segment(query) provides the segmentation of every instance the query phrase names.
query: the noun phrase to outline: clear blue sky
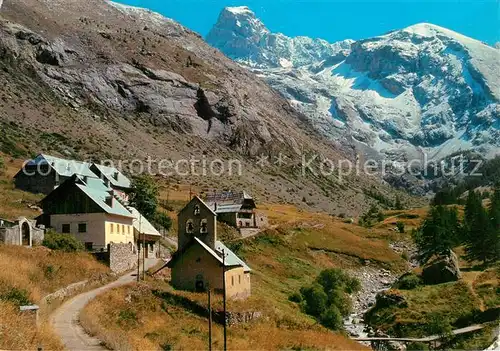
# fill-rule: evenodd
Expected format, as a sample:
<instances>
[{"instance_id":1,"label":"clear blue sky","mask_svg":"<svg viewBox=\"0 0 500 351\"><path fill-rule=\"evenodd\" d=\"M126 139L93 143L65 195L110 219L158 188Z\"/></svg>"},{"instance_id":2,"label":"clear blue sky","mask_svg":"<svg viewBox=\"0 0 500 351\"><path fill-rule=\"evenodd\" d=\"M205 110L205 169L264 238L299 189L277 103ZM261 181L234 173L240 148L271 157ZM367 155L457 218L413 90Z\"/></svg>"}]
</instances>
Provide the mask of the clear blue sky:
<instances>
[{"instance_id":1,"label":"clear blue sky","mask_svg":"<svg viewBox=\"0 0 500 351\"><path fill-rule=\"evenodd\" d=\"M375 1L371 0L358 1L318 0L283 1L279 0L116 0L125 4L149 8L177 21L189 28L205 36L216 21L222 8L226 6L249 6L271 31L284 33L289 36L301 35L322 38L332 42L345 39L362 39L382 34L390 30L403 28L416 23L427 22L442 26L491 44L500 41L500 0L450 0L438 1L422 0L418 1L406 0Z\"/></svg>"}]
</instances>

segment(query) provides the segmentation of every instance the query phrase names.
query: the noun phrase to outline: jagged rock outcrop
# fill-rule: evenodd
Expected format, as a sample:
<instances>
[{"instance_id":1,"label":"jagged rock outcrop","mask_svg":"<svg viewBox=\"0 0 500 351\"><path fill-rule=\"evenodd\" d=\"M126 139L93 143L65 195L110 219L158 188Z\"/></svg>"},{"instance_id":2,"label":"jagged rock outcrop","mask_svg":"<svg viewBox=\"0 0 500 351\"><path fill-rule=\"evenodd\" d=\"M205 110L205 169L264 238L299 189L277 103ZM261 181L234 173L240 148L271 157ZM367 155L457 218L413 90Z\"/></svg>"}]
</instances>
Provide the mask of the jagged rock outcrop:
<instances>
[{"instance_id":1,"label":"jagged rock outcrop","mask_svg":"<svg viewBox=\"0 0 500 351\"><path fill-rule=\"evenodd\" d=\"M331 44L324 40L305 37L290 38L283 34L270 32L247 6L227 7L222 11L216 24L207 35L207 40L210 44L219 49L230 57L251 66L264 68L279 67L297 67L328 59L333 56L345 55L353 41L347 40L337 43Z\"/></svg>"},{"instance_id":2,"label":"jagged rock outcrop","mask_svg":"<svg viewBox=\"0 0 500 351\"><path fill-rule=\"evenodd\" d=\"M122 5L103 0L5 0L0 13L0 111L0 150L22 157L41 151L63 154L67 156L98 159L143 160L163 161L162 165L175 165L161 171L172 174L173 182L188 182L201 188L244 188L269 200L289 202L333 212L339 211L353 216L369 205L362 188L375 188L386 195L390 190L377 179L353 175L342 180L341 185L336 177L301 175L301 153L317 154L334 161L355 156L348 143L335 144L317 133L304 116L292 108L289 103L261 79L231 60L209 45L197 34L171 20L151 11ZM222 161L227 175L229 162L240 162L241 167L228 176L218 176L210 169L212 161ZM199 160L196 170L176 167L178 160ZM287 164L281 168L275 166L274 159L281 154L287 156ZM262 155L268 159L262 167L256 163Z\"/></svg>"},{"instance_id":3,"label":"jagged rock outcrop","mask_svg":"<svg viewBox=\"0 0 500 351\"><path fill-rule=\"evenodd\" d=\"M397 165L412 160L423 160L425 153L428 160L439 160L455 152L472 149L490 158L500 152L500 51L481 42L444 28L426 22L380 36L364 40L335 43L330 46L320 41L325 48L336 47L340 50L320 50L316 57L306 50L297 50L291 55L288 50L295 39L276 39L271 46L265 38L274 37L281 38L281 34L270 33L263 24L248 8L240 9L228 8L222 12L218 22L207 37L208 42L264 78L272 86L291 102L296 109L304 113L320 132L331 138L350 140L357 146L358 153L370 158L383 157ZM290 65L280 65L280 57L290 61ZM422 193L426 190L417 185L416 191Z\"/></svg>"}]
</instances>

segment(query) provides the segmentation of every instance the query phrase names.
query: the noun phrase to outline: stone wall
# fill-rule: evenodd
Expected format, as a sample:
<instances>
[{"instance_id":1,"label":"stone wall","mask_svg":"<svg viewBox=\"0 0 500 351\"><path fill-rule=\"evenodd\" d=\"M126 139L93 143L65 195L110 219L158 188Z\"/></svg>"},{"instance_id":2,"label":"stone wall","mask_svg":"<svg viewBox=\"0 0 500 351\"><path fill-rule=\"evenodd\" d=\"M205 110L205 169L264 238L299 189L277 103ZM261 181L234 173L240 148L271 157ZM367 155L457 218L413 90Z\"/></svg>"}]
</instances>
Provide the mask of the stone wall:
<instances>
[{"instance_id":1,"label":"stone wall","mask_svg":"<svg viewBox=\"0 0 500 351\"><path fill-rule=\"evenodd\" d=\"M137 267L137 252L133 244L115 243L111 243L108 245L109 265L111 271L117 273L121 273L133 269Z\"/></svg>"},{"instance_id":2,"label":"stone wall","mask_svg":"<svg viewBox=\"0 0 500 351\"><path fill-rule=\"evenodd\" d=\"M248 323L262 318L262 312L258 311L254 311L236 312L226 311L226 322L228 326L233 326ZM224 322L224 312L220 311L214 313L214 317L218 323L223 324Z\"/></svg>"},{"instance_id":3,"label":"stone wall","mask_svg":"<svg viewBox=\"0 0 500 351\"><path fill-rule=\"evenodd\" d=\"M44 239L44 235L45 231L44 229L36 228L32 228L32 245L41 245Z\"/></svg>"},{"instance_id":4,"label":"stone wall","mask_svg":"<svg viewBox=\"0 0 500 351\"><path fill-rule=\"evenodd\" d=\"M20 245L19 230L20 229L16 226L17 227L7 228L0 228L0 243L2 243L8 245Z\"/></svg>"}]
</instances>

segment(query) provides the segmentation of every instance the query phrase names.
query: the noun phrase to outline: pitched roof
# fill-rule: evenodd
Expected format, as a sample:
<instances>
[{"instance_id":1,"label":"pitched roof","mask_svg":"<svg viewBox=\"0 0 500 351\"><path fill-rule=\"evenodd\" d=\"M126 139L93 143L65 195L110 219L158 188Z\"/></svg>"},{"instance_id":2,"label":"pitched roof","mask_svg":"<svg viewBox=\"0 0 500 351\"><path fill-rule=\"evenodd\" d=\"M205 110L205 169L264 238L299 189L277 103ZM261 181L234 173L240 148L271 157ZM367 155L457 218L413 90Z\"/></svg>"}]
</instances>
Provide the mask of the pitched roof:
<instances>
[{"instance_id":1,"label":"pitched roof","mask_svg":"<svg viewBox=\"0 0 500 351\"><path fill-rule=\"evenodd\" d=\"M241 211L241 208L251 206L249 207L255 208L255 204L253 199L246 191L234 192L228 191L230 192L224 192L208 194L206 200L206 204L217 213L232 213Z\"/></svg>"},{"instance_id":2,"label":"pitched roof","mask_svg":"<svg viewBox=\"0 0 500 351\"><path fill-rule=\"evenodd\" d=\"M226 256L225 260L226 266L234 266L239 265L243 266L245 272L247 272L251 271L250 267L242 260L232 251L220 241L216 241L215 244L215 249L222 255L223 249Z\"/></svg>"},{"instance_id":3,"label":"pitched roof","mask_svg":"<svg viewBox=\"0 0 500 351\"><path fill-rule=\"evenodd\" d=\"M250 267L233 252L226 246L220 241L216 241L215 245L215 249L213 249L196 236L191 243L191 245L186 246L183 252L177 251L172 258L172 260L166 265L171 268L175 263L189 247L194 244L198 244L213 257L222 265L224 263L225 267L229 267L240 266L244 268L244 272L249 272L251 271ZM224 249L225 259L223 261L222 251Z\"/></svg>"},{"instance_id":4,"label":"pitched roof","mask_svg":"<svg viewBox=\"0 0 500 351\"><path fill-rule=\"evenodd\" d=\"M197 201L200 203L214 215L216 215L216 214L212 208L199 197L198 196L194 196L191 200L184 208L179 211L180 214L182 212L192 203L190 202Z\"/></svg>"},{"instance_id":5,"label":"pitched roof","mask_svg":"<svg viewBox=\"0 0 500 351\"><path fill-rule=\"evenodd\" d=\"M134 218L131 212L123 205L122 205L120 201L113 197L112 206L109 206L106 201L106 199L113 195L109 192L101 189L83 185L81 184L75 184L80 189L92 200L103 209L106 213L125 217Z\"/></svg>"},{"instance_id":6,"label":"pitched roof","mask_svg":"<svg viewBox=\"0 0 500 351\"><path fill-rule=\"evenodd\" d=\"M90 170L90 164L86 162L82 162L73 160L67 160L60 158L44 154L40 154L35 158L27 163L26 166L34 166L47 164L60 176L70 177L74 174L95 178L97 178L96 174Z\"/></svg>"},{"instance_id":7,"label":"pitched roof","mask_svg":"<svg viewBox=\"0 0 500 351\"><path fill-rule=\"evenodd\" d=\"M141 234L143 234L155 236L162 236L147 219L143 216L140 213L136 208L132 207L128 207L134 218L133 223L134 228Z\"/></svg>"},{"instance_id":8,"label":"pitched roof","mask_svg":"<svg viewBox=\"0 0 500 351\"><path fill-rule=\"evenodd\" d=\"M129 178L128 178L116 168L102 165L101 164L93 163L94 166L98 169L100 173L108 179L113 186L124 188L130 188L131 186L131 182ZM117 175L117 179L115 178L115 174Z\"/></svg>"}]
</instances>

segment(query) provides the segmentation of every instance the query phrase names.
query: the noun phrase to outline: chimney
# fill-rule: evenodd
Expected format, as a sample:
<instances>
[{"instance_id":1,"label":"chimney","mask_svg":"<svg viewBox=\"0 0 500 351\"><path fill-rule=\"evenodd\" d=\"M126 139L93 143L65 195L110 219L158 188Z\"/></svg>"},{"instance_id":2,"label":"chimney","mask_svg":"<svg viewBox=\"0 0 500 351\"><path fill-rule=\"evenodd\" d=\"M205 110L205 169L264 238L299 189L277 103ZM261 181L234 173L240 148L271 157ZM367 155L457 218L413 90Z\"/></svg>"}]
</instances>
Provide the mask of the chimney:
<instances>
[{"instance_id":1,"label":"chimney","mask_svg":"<svg viewBox=\"0 0 500 351\"><path fill-rule=\"evenodd\" d=\"M110 195L106 197L105 201L108 206L112 208L113 206L113 195Z\"/></svg>"},{"instance_id":2,"label":"chimney","mask_svg":"<svg viewBox=\"0 0 500 351\"><path fill-rule=\"evenodd\" d=\"M103 180L106 187L109 187L109 179L105 178Z\"/></svg>"},{"instance_id":3,"label":"chimney","mask_svg":"<svg viewBox=\"0 0 500 351\"><path fill-rule=\"evenodd\" d=\"M88 176L84 175L83 178L83 180L87 185L88 181Z\"/></svg>"},{"instance_id":4,"label":"chimney","mask_svg":"<svg viewBox=\"0 0 500 351\"><path fill-rule=\"evenodd\" d=\"M115 173L114 171L113 178L118 181L119 172L117 170Z\"/></svg>"},{"instance_id":5,"label":"chimney","mask_svg":"<svg viewBox=\"0 0 500 351\"><path fill-rule=\"evenodd\" d=\"M218 211L217 210L217 202L215 202L214 205L214 212Z\"/></svg>"}]
</instances>

